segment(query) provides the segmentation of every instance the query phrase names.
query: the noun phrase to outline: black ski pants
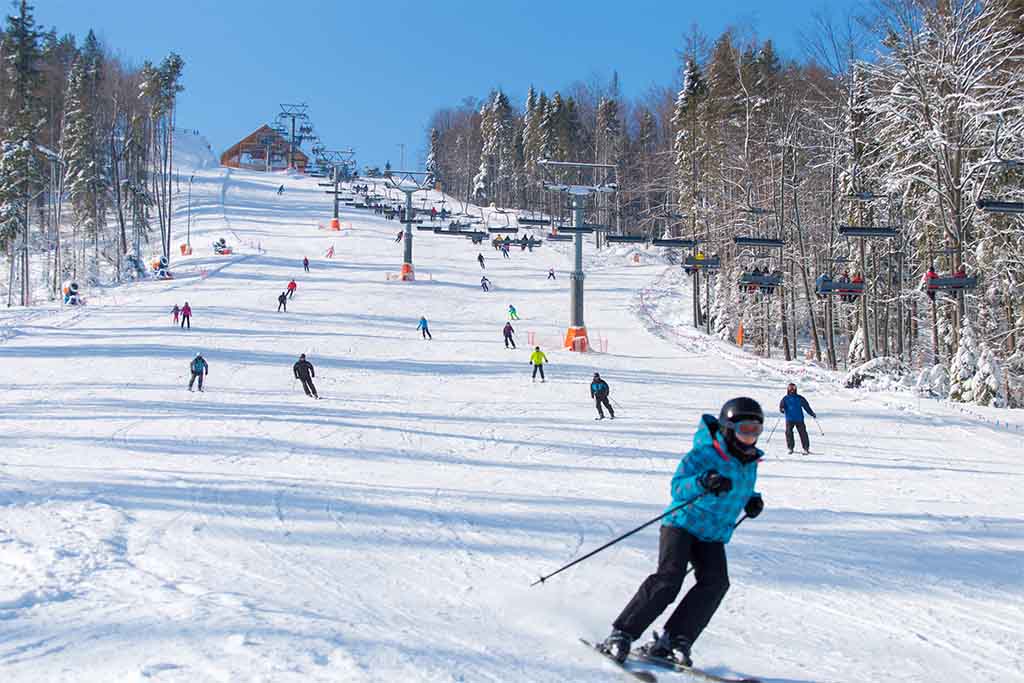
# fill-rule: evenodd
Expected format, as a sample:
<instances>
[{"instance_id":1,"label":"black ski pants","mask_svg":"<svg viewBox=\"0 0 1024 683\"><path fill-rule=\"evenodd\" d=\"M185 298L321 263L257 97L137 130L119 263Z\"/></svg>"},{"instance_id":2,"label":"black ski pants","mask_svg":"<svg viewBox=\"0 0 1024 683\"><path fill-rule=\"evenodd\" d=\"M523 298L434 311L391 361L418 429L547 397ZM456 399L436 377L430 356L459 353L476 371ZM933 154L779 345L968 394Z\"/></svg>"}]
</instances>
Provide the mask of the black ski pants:
<instances>
[{"instance_id":1,"label":"black ski pants","mask_svg":"<svg viewBox=\"0 0 1024 683\"><path fill-rule=\"evenodd\" d=\"M203 389L203 384L204 374L192 371L190 381L188 386L189 390L192 390L194 383L198 377L198 387L201 392Z\"/></svg>"},{"instance_id":2,"label":"black ski pants","mask_svg":"<svg viewBox=\"0 0 1024 683\"><path fill-rule=\"evenodd\" d=\"M305 265L304 263L304 270L306 273L310 272L309 266L307 262Z\"/></svg>"},{"instance_id":3,"label":"black ski pants","mask_svg":"<svg viewBox=\"0 0 1024 683\"><path fill-rule=\"evenodd\" d=\"M513 337L510 335L505 335L504 340L506 349L510 347L515 349L516 347Z\"/></svg>"},{"instance_id":4,"label":"black ski pants","mask_svg":"<svg viewBox=\"0 0 1024 683\"><path fill-rule=\"evenodd\" d=\"M281 312L283 306L285 312L287 312L287 308L286 301L284 300L279 300L279 305L277 311L277 312Z\"/></svg>"},{"instance_id":5,"label":"black ski pants","mask_svg":"<svg viewBox=\"0 0 1024 683\"><path fill-rule=\"evenodd\" d=\"M787 420L785 427L785 435L787 447L791 452L794 448L795 443L793 431L795 426L799 434L803 450L809 451L809 438L804 421L793 421Z\"/></svg>"},{"instance_id":6,"label":"black ski pants","mask_svg":"<svg viewBox=\"0 0 1024 683\"><path fill-rule=\"evenodd\" d=\"M729 587L726 555L724 543L700 541L683 528L662 525L660 532L658 571L647 577L634 596L613 624L614 628L625 631L638 640L660 614L675 600L681 589L688 563L693 564L696 583L686 594L663 627L670 637L683 636L693 644L705 628L716 611Z\"/></svg>"},{"instance_id":7,"label":"black ski pants","mask_svg":"<svg viewBox=\"0 0 1024 683\"><path fill-rule=\"evenodd\" d=\"M431 339L432 341L432 336L428 328L427 327L423 327L421 328L422 334L422 338L427 339Z\"/></svg>"},{"instance_id":8,"label":"black ski pants","mask_svg":"<svg viewBox=\"0 0 1024 683\"><path fill-rule=\"evenodd\" d=\"M545 378L543 367L543 364L534 364L533 369L532 378L535 379L539 371L542 380L546 379Z\"/></svg>"},{"instance_id":9,"label":"black ski pants","mask_svg":"<svg viewBox=\"0 0 1024 683\"><path fill-rule=\"evenodd\" d=\"M301 383L305 393L308 396L318 396L317 391L311 377L307 376L301 376L301 374L298 378Z\"/></svg>"},{"instance_id":10,"label":"black ski pants","mask_svg":"<svg viewBox=\"0 0 1024 683\"><path fill-rule=\"evenodd\" d=\"M603 418L604 414L602 408L603 405L608 411L612 418L614 418L614 410L611 405L607 394L599 394L595 396L595 402L597 410L599 416Z\"/></svg>"},{"instance_id":11,"label":"black ski pants","mask_svg":"<svg viewBox=\"0 0 1024 683\"><path fill-rule=\"evenodd\" d=\"M181 323L181 328L185 328L186 326L190 329L191 326L190 321L190 316L182 316Z\"/></svg>"}]
</instances>

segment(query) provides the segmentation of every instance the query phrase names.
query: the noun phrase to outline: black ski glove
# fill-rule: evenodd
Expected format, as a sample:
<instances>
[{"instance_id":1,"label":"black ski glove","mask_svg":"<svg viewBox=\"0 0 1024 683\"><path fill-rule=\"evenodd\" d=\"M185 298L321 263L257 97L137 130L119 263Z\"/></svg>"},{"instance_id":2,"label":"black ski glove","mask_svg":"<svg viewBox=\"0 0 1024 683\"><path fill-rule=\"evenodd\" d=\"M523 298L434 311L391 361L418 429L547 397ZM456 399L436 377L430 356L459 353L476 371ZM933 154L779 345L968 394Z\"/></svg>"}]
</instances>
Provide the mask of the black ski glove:
<instances>
[{"instance_id":1,"label":"black ski glove","mask_svg":"<svg viewBox=\"0 0 1024 683\"><path fill-rule=\"evenodd\" d=\"M756 495L749 498L745 506L744 510L748 518L754 519L760 515L764 508L764 503L762 498L760 495Z\"/></svg>"},{"instance_id":2,"label":"black ski glove","mask_svg":"<svg viewBox=\"0 0 1024 683\"><path fill-rule=\"evenodd\" d=\"M707 492L712 493L717 496L732 490L732 483L731 479L722 475L715 470L708 470L699 477L698 482Z\"/></svg>"}]
</instances>

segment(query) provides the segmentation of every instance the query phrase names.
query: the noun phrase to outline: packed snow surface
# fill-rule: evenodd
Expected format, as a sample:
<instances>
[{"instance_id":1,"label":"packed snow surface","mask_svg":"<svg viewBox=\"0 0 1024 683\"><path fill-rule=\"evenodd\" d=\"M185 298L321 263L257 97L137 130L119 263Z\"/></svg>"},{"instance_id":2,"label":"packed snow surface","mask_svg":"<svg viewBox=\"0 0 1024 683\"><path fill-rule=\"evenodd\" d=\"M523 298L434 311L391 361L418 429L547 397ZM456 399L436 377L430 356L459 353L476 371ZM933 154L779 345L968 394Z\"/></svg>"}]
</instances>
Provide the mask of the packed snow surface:
<instances>
[{"instance_id":1,"label":"packed snow surface","mask_svg":"<svg viewBox=\"0 0 1024 683\"><path fill-rule=\"evenodd\" d=\"M668 484L701 416L735 395L752 395L774 419L787 380L796 380L821 419L808 424L813 453L786 455L781 425L768 440L759 479L766 512L740 526L728 548L732 588L693 653L699 665L718 673L757 676L771 682L1024 681L1024 513L1020 417L999 424L935 401L842 389L839 375L757 358L696 333L689 325L689 288L680 270L651 257L634 266L626 251L587 252L586 317L593 338L607 339L607 353L575 354L559 348L569 315L569 246L547 243L532 253L513 248L508 260L487 245L415 230L416 283L388 279L400 266L399 223L344 206L341 233L326 231L331 199L315 179L225 170L197 161L191 192L191 257L173 259L174 281L147 281L86 293L87 307L3 311L0 359L5 385L0 446L0 679L7 681L614 681L621 675L578 645L577 636L599 639L658 559L656 525L534 588L530 582L660 513L669 499ZM587 385L595 369L610 382L618 419L598 422ZM299 352L309 355L323 400L307 399L292 377ZM530 382L528 357L531 332L550 360L547 383ZM205 393L186 391L189 361L200 350L211 366ZM505 350L501 333L509 303L518 307L517 350ZM171 325L170 308L188 301L194 312L191 331ZM185 183L176 199L175 246L186 238ZM287 312L276 313L277 297L293 277L299 285ZM209 244L223 236L236 252L214 257ZM429 319L433 341L423 340L415 328L421 314ZM489 294L478 287L482 271L494 282Z\"/></svg>"}]
</instances>

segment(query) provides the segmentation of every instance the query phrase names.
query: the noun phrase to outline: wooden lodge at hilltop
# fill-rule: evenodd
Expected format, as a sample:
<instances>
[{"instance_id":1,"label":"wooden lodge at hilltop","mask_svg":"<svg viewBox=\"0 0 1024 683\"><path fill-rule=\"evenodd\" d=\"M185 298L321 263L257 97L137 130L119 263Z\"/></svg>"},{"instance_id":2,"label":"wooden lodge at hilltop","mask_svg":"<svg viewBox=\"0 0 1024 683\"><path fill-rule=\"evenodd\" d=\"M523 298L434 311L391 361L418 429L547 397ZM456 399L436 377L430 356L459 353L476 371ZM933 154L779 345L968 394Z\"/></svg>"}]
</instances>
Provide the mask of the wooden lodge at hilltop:
<instances>
[{"instance_id":1,"label":"wooden lodge at hilltop","mask_svg":"<svg viewBox=\"0 0 1024 683\"><path fill-rule=\"evenodd\" d=\"M222 166L261 171L280 171L288 168L290 142L268 125L263 125L224 152L219 159ZM305 172L309 158L297 145L292 153L294 167L301 172Z\"/></svg>"}]
</instances>

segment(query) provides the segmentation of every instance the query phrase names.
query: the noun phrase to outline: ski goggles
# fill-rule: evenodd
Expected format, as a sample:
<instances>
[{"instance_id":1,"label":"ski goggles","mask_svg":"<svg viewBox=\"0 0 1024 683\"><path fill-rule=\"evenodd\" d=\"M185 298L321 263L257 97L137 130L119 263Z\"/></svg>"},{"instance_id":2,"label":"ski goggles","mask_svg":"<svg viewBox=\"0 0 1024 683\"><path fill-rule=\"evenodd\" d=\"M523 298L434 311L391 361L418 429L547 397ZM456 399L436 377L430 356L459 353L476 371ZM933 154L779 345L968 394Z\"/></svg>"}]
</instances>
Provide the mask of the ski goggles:
<instances>
[{"instance_id":1,"label":"ski goggles","mask_svg":"<svg viewBox=\"0 0 1024 683\"><path fill-rule=\"evenodd\" d=\"M726 421L722 423L722 426L728 429L732 429L737 434L750 437L756 437L762 434L764 427L762 422L755 420L740 420L738 421Z\"/></svg>"}]
</instances>

